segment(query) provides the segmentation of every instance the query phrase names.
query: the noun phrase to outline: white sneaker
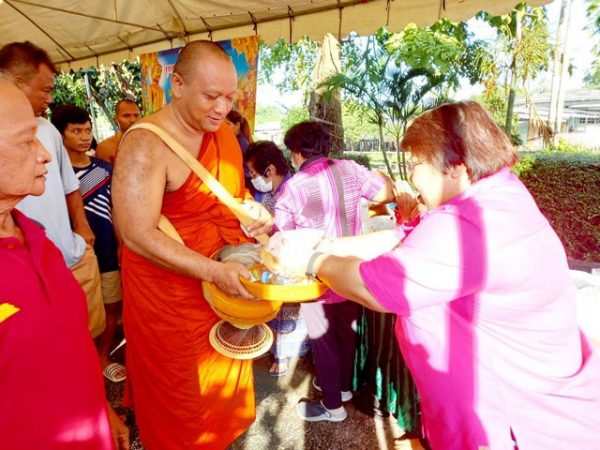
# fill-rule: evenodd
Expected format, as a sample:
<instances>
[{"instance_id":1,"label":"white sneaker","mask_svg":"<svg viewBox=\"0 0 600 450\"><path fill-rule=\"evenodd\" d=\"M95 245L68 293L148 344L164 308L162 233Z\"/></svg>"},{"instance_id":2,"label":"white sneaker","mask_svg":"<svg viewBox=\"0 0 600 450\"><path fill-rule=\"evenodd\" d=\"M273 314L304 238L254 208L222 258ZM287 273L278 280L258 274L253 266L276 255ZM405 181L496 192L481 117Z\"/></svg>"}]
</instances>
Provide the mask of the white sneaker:
<instances>
[{"instance_id":1,"label":"white sneaker","mask_svg":"<svg viewBox=\"0 0 600 450\"><path fill-rule=\"evenodd\" d=\"M353 395L352 391L341 391L341 398L342 402L346 402L350 401L353 397ZM322 388L317 384L316 377L314 377L312 383L314 388L319 391L322 392Z\"/></svg>"},{"instance_id":2,"label":"white sneaker","mask_svg":"<svg viewBox=\"0 0 600 450\"><path fill-rule=\"evenodd\" d=\"M321 402L317 403L302 401L297 404L297 413L303 420L311 422L325 421L336 422L340 422L346 419L347 413L344 407L342 406L333 410L329 410Z\"/></svg>"}]
</instances>

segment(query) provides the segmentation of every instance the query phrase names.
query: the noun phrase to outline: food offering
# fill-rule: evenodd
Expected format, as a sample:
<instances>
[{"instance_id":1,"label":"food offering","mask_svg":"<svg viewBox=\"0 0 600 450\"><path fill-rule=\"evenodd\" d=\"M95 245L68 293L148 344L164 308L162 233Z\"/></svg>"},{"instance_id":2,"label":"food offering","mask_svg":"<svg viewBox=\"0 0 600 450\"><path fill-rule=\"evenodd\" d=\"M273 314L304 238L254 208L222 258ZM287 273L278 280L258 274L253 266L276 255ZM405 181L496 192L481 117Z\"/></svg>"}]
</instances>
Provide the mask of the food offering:
<instances>
[{"instance_id":1,"label":"food offering","mask_svg":"<svg viewBox=\"0 0 600 450\"><path fill-rule=\"evenodd\" d=\"M221 321L214 325L209 335L210 342L214 349L225 356L236 359L251 359L266 353L273 343L273 335L271 330L265 323L275 318L284 302L297 302L313 300L320 297L328 288L319 281L306 276L290 276L275 273L266 267L265 259L271 268L276 264L259 244L246 244L238 246L226 246L212 257L223 262L238 262L247 266L251 274L251 279L240 277L246 289L257 299L251 300L227 295L211 282L202 281L205 298Z\"/></svg>"},{"instance_id":2,"label":"food offering","mask_svg":"<svg viewBox=\"0 0 600 450\"><path fill-rule=\"evenodd\" d=\"M289 275L274 272L261 263L249 267L251 278L249 279L242 278L241 281L249 292L253 295L264 300L289 302L302 302L314 300L322 296L329 289L323 283L309 276Z\"/></svg>"}]
</instances>

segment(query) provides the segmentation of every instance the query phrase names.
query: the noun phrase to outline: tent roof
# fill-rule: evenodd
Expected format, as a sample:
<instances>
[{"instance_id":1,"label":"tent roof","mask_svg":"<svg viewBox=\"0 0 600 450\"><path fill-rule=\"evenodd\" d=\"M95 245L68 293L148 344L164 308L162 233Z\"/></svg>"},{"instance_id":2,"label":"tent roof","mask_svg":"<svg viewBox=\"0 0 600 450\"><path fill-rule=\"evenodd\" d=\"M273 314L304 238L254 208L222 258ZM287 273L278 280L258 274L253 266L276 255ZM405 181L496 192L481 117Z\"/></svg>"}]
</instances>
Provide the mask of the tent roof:
<instances>
[{"instance_id":1,"label":"tent roof","mask_svg":"<svg viewBox=\"0 0 600 450\"><path fill-rule=\"evenodd\" d=\"M141 53L181 46L188 40L206 38L219 40L256 34L269 43L283 37L293 42L305 35L320 41L327 31L341 38L354 31L360 34L370 34L383 25L392 31L401 31L410 21L423 26L429 25L443 17L456 21L468 19L482 9L494 14L503 14L511 9L519 0L238 0L0 0L0 46L10 42L28 40L45 49L57 64L76 68L102 64L134 57ZM528 0L529 5L539 6L551 0Z\"/></svg>"}]
</instances>

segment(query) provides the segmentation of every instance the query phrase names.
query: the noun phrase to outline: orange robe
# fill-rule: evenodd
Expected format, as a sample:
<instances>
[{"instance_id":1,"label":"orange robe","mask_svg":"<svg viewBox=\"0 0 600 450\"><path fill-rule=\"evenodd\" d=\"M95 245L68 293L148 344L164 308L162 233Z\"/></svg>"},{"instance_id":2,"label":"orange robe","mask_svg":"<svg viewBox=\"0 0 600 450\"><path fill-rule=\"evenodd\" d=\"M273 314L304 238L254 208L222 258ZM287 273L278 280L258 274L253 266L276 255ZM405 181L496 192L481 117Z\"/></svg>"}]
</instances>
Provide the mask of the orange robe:
<instances>
[{"instance_id":1,"label":"orange robe","mask_svg":"<svg viewBox=\"0 0 600 450\"><path fill-rule=\"evenodd\" d=\"M204 298L200 281L175 274L156 265L125 247L122 256L122 278L124 293L124 325L127 342L127 360L128 383L141 439L147 450L223 449L248 428L255 418L255 407L252 362L229 359L219 354L209 345L209 329L219 320ZM232 213L222 205L203 183L192 173L180 189L164 194L162 212L172 223L188 247L208 257L226 244L237 244L248 241ZM235 135L225 126L215 133L205 133L198 159L235 197L245 197L241 154Z\"/></svg>"}]
</instances>

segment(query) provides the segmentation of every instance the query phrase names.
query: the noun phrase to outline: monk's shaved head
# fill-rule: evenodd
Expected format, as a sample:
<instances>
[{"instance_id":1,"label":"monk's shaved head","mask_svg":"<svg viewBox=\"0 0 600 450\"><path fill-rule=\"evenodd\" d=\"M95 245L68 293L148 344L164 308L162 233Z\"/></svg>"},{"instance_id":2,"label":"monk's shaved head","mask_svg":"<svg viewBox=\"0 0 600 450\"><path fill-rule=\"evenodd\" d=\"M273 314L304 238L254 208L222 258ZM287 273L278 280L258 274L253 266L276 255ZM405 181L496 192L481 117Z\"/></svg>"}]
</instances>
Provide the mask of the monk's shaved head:
<instances>
[{"instance_id":1,"label":"monk's shaved head","mask_svg":"<svg viewBox=\"0 0 600 450\"><path fill-rule=\"evenodd\" d=\"M180 75L185 81L189 81L194 75L195 68L197 63L208 56L220 58L233 64L229 55L217 44L211 41L205 40L197 40L189 43L183 48L174 67L174 72Z\"/></svg>"}]
</instances>

